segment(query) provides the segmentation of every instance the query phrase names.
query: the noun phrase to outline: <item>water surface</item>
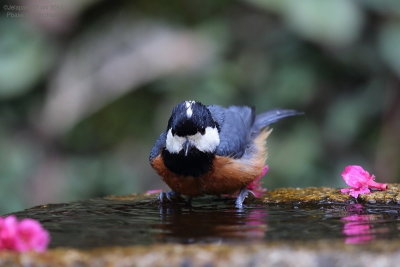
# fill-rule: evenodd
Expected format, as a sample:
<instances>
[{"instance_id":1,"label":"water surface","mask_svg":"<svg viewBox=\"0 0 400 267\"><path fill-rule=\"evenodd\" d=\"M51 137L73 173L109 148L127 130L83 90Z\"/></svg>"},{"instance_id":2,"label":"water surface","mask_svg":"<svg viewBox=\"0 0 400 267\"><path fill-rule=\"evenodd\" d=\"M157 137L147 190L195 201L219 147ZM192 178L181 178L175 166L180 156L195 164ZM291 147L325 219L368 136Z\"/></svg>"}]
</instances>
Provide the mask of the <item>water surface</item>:
<instances>
[{"instance_id":1,"label":"water surface","mask_svg":"<svg viewBox=\"0 0 400 267\"><path fill-rule=\"evenodd\" d=\"M136 201L127 201L98 199L66 204L59 204L36 207L25 211L15 213L19 218L27 217L34 218L42 222L45 228L50 231L52 238L51 247L59 247L90 248L104 246L123 246L143 244L168 243L236 243L278 241L308 241L325 239L336 240L354 244L371 242L382 239L399 239L400 222L399 217L400 208L396 206L363 205L359 204L346 205L332 204L302 206L253 204L242 210L235 210L232 199L217 199L210 196L194 200L192 208L182 203L160 205L156 199Z\"/></svg>"}]
</instances>

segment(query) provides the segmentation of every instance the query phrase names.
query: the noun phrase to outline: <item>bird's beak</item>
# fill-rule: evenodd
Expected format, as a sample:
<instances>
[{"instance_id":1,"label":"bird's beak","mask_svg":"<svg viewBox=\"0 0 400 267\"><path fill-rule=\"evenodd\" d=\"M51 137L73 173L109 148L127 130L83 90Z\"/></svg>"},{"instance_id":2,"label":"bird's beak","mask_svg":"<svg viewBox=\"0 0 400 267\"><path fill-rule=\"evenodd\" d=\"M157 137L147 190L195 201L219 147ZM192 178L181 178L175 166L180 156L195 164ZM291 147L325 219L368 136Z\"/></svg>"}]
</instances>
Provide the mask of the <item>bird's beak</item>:
<instances>
[{"instance_id":1,"label":"bird's beak","mask_svg":"<svg viewBox=\"0 0 400 267\"><path fill-rule=\"evenodd\" d=\"M189 149L190 147L190 143L188 139L187 138L184 144L184 155L187 156L188 154Z\"/></svg>"}]
</instances>

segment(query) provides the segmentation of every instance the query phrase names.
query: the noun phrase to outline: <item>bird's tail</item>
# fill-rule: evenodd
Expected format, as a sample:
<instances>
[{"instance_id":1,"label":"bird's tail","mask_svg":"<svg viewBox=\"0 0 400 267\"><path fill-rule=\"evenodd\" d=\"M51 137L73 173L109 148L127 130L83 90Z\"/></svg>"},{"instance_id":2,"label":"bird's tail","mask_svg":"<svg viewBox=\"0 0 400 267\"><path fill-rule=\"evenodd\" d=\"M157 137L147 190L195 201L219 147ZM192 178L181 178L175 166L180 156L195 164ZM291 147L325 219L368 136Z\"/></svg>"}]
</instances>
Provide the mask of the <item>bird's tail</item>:
<instances>
[{"instance_id":1,"label":"bird's tail","mask_svg":"<svg viewBox=\"0 0 400 267\"><path fill-rule=\"evenodd\" d=\"M255 121L252 127L252 131L251 132L253 136L259 134L261 130L265 128L271 124L276 122L280 120L281 119L292 116L302 115L305 113L294 110L286 109L275 109L257 115L255 119Z\"/></svg>"}]
</instances>

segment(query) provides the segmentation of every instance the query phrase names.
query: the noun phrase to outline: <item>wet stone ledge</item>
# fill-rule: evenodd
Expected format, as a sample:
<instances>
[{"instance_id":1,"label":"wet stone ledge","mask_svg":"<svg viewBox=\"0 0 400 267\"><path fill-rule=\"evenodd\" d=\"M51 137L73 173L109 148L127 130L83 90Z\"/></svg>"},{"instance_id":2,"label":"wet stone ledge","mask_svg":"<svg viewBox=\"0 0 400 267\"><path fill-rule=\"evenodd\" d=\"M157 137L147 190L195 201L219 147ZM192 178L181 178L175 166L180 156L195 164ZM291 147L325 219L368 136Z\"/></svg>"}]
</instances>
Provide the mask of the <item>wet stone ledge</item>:
<instances>
[{"instance_id":1,"label":"wet stone ledge","mask_svg":"<svg viewBox=\"0 0 400 267\"><path fill-rule=\"evenodd\" d=\"M79 227L79 219L88 220L108 230L115 224L115 228L101 236L96 241L98 246L77 248L59 241L45 253L24 253L0 252L0 266L210 266L362 266L396 266L400 260L400 236L384 239L365 239L371 242L352 244L345 243L344 238L321 237L317 239L297 240L289 238L285 240L265 239L264 235L270 233L271 228L276 228L283 222L273 222L273 208L280 205L316 207L327 205L336 205L343 207L358 205L380 205L384 207L392 206L399 210L400 196L400 184L390 184L387 191L375 191L367 195L362 195L357 199L341 193L338 189L323 187L295 188L282 188L270 191L261 199L250 198L245 202L247 206L268 207L266 214L262 209L253 209L235 224L226 226L233 219L237 217L235 213L229 214L234 199L227 198L216 204L206 198L204 203L212 202L208 207L196 211L193 217L183 217L191 214L185 209L160 208L156 194L135 194L123 196L111 196L101 199L101 209L96 209L98 199L74 203L44 205L15 213L19 218L29 214L43 222L45 226L52 227L55 239L66 230L74 234L84 227L84 221ZM245 240L240 236L232 242L213 240L209 242L196 242L185 244L170 238L172 234L183 234L178 227L188 228L191 233L202 230L197 227L190 228L193 223L214 223L213 219L219 219L218 231L224 231L233 236L235 229L248 221L247 229L253 227ZM142 223L149 223L145 219L133 222L129 221L137 212L152 213L152 224L162 230L169 230L167 234L151 229L159 239L153 239L149 242L128 242L142 238L135 234L119 241L128 243L120 245L101 243L107 235L124 235L120 228L128 228L131 232ZM320 219L306 214L311 220L309 234L315 229ZM358 221L343 222L338 218L340 225L357 226ZM87 233L80 234L80 238L93 238L88 226ZM119 216L109 218L106 209L111 209ZM212 211L214 205L224 206L222 210ZM347 213L345 207L336 214ZM197 201L193 204L198 206L203 202ZM206 228L211 234L213 229ZM397 221L398 213L393 217ZM74 240L78 245L81 240ZM180 216L174 217L177 211ZM357 210L355 214L363 214ZM58 225L51 221L62 223ZM179 224L174 229L174 223ZM366 231L365 236L370 237Z\"/></svg>"},{"instance_id":2,"label":"wet stone ledge","mask_svg":"<svg viewBox=\"0 0 400 267\"><path fill-rule=\"evenodd\" d=\"M270 191L264 197L262 201L267 204L273 204L284 203L291 204L295 203L304 204L341 204L356 203L383 204L400 204L400 184L389 184L387 190L383 191L374 191L369 194L361 195L356 199L346 194L341 193L339 189L324 187L293 188L282 188Z\"/></svg>"},{"instance_id":3,"label":"wet stone ledge","mask_svg":"<svg viewBox=\"0 0 400 267\"><path fill-rule=\"evenodd\" d=\"M387 190L383 191L374 191L369 194L361 195L356 199L346 194L341 193L339 189L335 188L323 187L290 188L281 188L269 191L260 199L256 199L251 197L245 203L283 204L345 204L358 203L381 204L400 204L400 184L389 184ZM155 194L131 194L133 195L117 196L108 196L107 199L120 200L141 200Z\"/></svg>"}]
</instances>

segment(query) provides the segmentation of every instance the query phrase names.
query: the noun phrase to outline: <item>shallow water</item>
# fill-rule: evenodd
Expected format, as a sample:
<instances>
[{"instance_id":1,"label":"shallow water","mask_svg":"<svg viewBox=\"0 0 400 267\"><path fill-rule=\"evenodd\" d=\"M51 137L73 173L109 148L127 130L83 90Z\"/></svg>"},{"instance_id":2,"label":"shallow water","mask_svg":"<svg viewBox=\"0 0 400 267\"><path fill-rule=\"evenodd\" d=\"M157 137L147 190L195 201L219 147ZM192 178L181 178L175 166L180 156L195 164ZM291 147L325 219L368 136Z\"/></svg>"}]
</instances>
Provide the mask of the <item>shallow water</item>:
<instances>
[{"instance_id":1,"label":"shallow water","mask_svg":"<svg viewBox=\"0 0 400 267\"><path fill-rule=\"evenodd\" d=\"M160 206L157 200L125 201L98 199L80 202L42 206L15 213L20 218L27 217L34 218L42 222L45 228L50 231L52 238L51 247L63 247L86 248L119 245L125 246L130 245L162 243L239 243L263 241L306 241L326 239L341 240L346 243L366 243L381 239L400 239L400 232L400 208L396 206L385 206L353 204L349 205L310 205L304 206L252 204L241 210L234 209L232 199L218 199L210 197L204 197L194 201L191 208L182 203L168 204Z\"/></svg>"}]
</instances>

